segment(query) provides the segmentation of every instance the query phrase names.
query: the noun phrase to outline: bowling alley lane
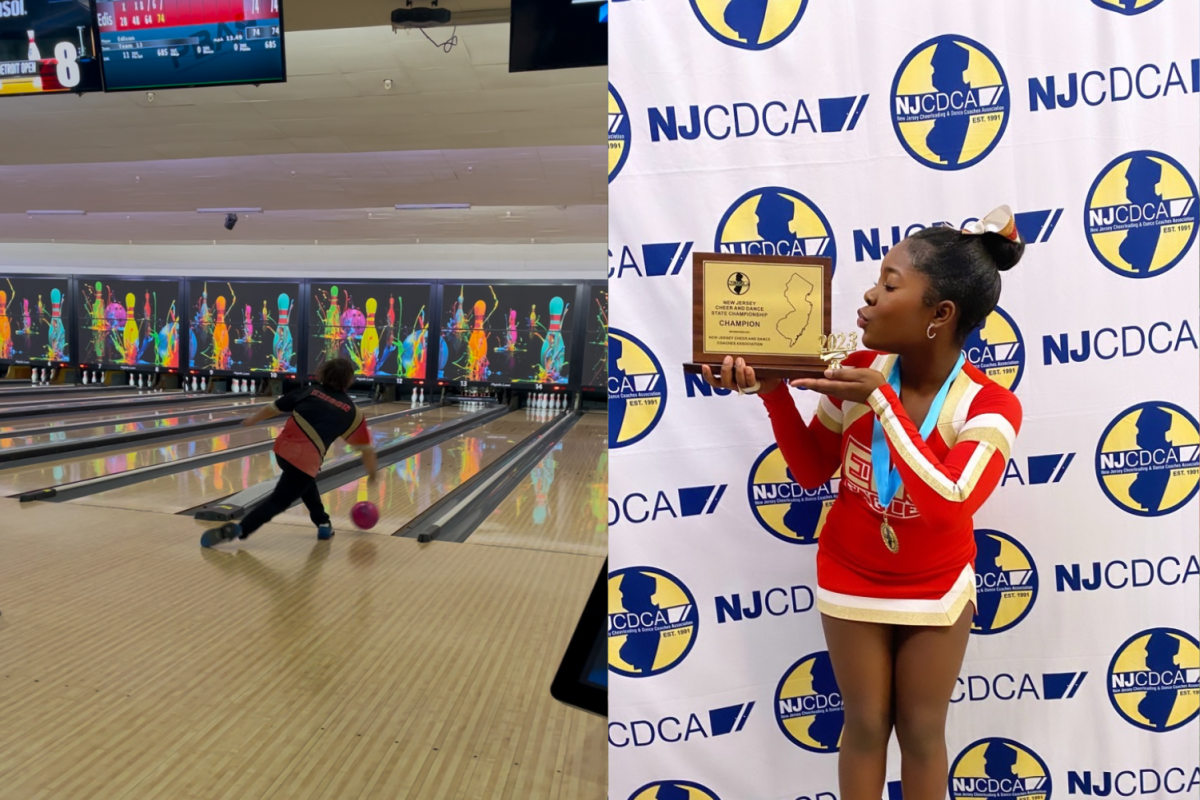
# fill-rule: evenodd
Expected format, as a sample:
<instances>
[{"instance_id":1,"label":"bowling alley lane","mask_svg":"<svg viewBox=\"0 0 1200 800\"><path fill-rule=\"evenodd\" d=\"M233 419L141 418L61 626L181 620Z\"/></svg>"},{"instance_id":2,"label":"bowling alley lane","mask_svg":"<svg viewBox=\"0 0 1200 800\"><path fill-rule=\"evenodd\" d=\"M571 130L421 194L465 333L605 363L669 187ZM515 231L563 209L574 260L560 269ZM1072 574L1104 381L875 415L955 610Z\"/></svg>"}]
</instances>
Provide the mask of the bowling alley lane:
<instances>
[{"instance_id":1,"label":"bowling alley lane","mask_svg":"<svg viewBox=\"0 0 1200 800\"><path fill-rule=\"evenodd\" d=\"M208 432L202 435L166 440L161 439L142 446L127 445L127 450L86 457L78 454L34 465L17 465L0 471L0 495L10 495L119 473L138 468L162 464L179 459L208 454L273 438L281 432L287 418L281 415L273 424L248 429L235 427L221 433ZM403 410L403 405L381 405L364 408L364 414L369 416Z\"/></svg>"},{"instance_id":2,"label":"bowling alley lane","mask_svg":"<svg viewBox=\"0 0 1200 800\"><path fill-rule=\"evenodd\" d=\"M446 440L408 458L380 469L375 487L369 486L365 477L324 493L322 498L336 530L349 530L352 526L349 515L354 504L362 500L370 500L380 508L380 519L371 532L387 535L391 534L486 467L550 420L550 414L534 415L518 410L483 426ZM272 524L280 523L311 528L312 523L305 508L301 504L275 518Z\"/></svg>"},{"instance_id":3,"label":"bowling alley lane","mask_svg":"<svg viewBox=\"0 0 1200 800\"><path fill-rule=\"evenodd\" d=\"M277 476L280 472L270 451L233 458L229 460L157 478L70 501L74 504L176 513L237 493ZM437 423L460 417L464 412L456 408L430 408L424 412L369 426L375 445L379 447L405 437L418 435ZM358 458L357 451L340 441L331 448L325 462L326 466L338 458ZM376 416L410 408L405 404L386 404L364 408L364 414Z\"/></svg>"},{"instance_id":4,"label":"bowling alley lane","mask_svg":"<svg viewBox=\"0 0 1200 800\"><path fill-rule=\"evenodd\" d=\"M270 439L282 431L284 420L280 419L278 424L247 429L236 426L221 433L208 432L204 435L165 442L160 439L143 446L130 445L128 451L113 451L88 457L77 454L52 461L30 465L17 465L0 471L0 494L5 496L110 475L190 457L203 455Z\"/></svg>"},{"instance_id":5,"label":"bowling alley lane","mask_svg":"<svg viewBox=\"0 0 1200 800\"><path fill-rule=\"evenodd\" d=\"M607 553L608 418L604 413L589 413L582 416L563 438L480 525L466 540L466 544L531 549L604 557Z\"/></svg>"},{"instance_id":6,"label":"bowling alley lane","mask_svg":"<svg viewBox=\"0 0 1200 800\"><path fill-rule=\"evenodd\" d=\"M214 412L210 412L199 409L192 409L187 413L165 415L149 420L111 424L68 430L45 430L10 436L0 435L0 448L17 450L67 442L80 442L95 439L97 445L102 445L104 437L117 434L136 433L142 431L168 429L190 424L225 419L235 419L248 416L251 412L249 405L240 408ZM127 447L136 448L138 443L132 442ZM184 429L180 435L187 435Z\"/></svg>"},{"instance_id":7,"label":"bowling alley lane","mask_svg":"<svg viewBox=\"0 0 1200 800\"><path fill-rule=\"evenodd\" d=\"M151 409L132 408L125 411L115 411L105 408L89 412L66 414L58 416L36 417L0 424L0 435L31 434L53 429L66 424L73 425L90 422L99 425L149 417L164 417L198 413L202 410L223 406L238 406L245 409L252 405L270 402L273 398L268 397L235 399L237 397L225 394L214 396L210 400L175 403Z\"/></svg>"}]
</instances>

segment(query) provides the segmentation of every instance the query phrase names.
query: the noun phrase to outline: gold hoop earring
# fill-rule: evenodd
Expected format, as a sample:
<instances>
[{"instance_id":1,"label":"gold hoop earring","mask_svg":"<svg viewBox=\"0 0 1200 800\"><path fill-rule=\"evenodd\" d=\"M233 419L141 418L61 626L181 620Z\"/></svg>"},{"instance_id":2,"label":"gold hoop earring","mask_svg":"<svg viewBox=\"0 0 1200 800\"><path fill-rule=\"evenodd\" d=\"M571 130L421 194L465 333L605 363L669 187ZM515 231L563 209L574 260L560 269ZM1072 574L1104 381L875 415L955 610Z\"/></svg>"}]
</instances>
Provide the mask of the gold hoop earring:
<instances>
[{"instance_id":1,"label":"gold hoop earring","mask_svg":"<svg viewBox=\"0 0 1200 800\"><path fill-rule=\"evenodd\" d=\"M936 338L936 332L933 331L933 323L931 323L927 329L927 338L932 339Z\"/></svg>"}]
</instances>

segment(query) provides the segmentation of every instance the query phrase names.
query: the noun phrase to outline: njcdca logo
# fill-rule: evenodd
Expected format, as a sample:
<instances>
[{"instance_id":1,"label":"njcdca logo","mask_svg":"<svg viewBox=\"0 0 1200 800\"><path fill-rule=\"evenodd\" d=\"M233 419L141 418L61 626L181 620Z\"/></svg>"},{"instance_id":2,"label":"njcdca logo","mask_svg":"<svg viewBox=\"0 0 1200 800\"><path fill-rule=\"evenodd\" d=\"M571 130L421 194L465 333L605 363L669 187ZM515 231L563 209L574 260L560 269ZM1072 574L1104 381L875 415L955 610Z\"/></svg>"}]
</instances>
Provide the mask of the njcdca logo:
<instances>
[{"instance_id":1,"label":"njcdca logo","mask_svg":"<svg viewBox=\"0 0 1200 800\"><path fill-rule=\"evenodd\" d=\"M981 327L970 334L965 344L964 349L967 359L996 383L1011 391L1015 391L1023 373L1025 361L1025 348L1021 333L1013 318L997 306Z\"/></svg>"},{"instance_id":2,"label":"njcdca logo","mask_svg":"<svg viewBox=\"0 0 1200 800\"><path fill-rule=\"evenodd\" d=\"M1015 627L1029 614L1037 598L1039 582L1036 566L1029 552L1016 539L1000 531L981 529L975 531L976 551L976 612L972 628L972 633L986 635L1001 633Z\"/></svg>"},{"instance_id":3,"label":"njcdca logo","mask_svg":"<svg viewBox=\"0 0 1200 800\"><path fill-rule=\"evenodd\" d=\"M803 749L819 753L833 753L838 751L844 722L843 702L834 675L828 652L822 651L805 656L788 668L777 687L775 698L776 719L781 730L788 739Z\"/></svg>"},{"instance_id":4,"label":"njcdca logo","mask_svg":"<svg viewBox=\"0 0 1200 800\"><path fill-rule=\"evenodd\" d=\"M641 440L651 432L661 419L667 400L667 385L661 364L651 350L636 337L610 327L608 341L608 391L609 447L614 448L629 446Z\"/></svg>"},{"instance_id":5,"label":"njcdca logo","mask_svg":"<svg viewBox=\"0 0 1200 800\"><path fill-rule=\"evenodd\" d=\"M727 45L750 50L765 50L783 41L794 31L805 11L808 0L756 0L750 3L743 0L691 0L692 8L702 25L714 38Z\"/></svg>"},{"instance_id":6,"label":"njcdca logo","mask_svg":"<svg viewBox=\"0 0 1200 800\"><path fill-rule=\"evenodd\" d=\"M1113 11L1126 16L1131 16L1143 13L1161 4L1165 0L1092 0L1093 4L1106 10Z\"/></svg>"},{"instance_id":7,"label":"njcdca logo","mask_svg":"<svg viewBox=\"0 0 1200 800\"><path fill-rule=\"evenodd\" d=\"M654 676L670 670L682 662L694 645L698 630L698 613L692 593L679 579L662 570L650 567L631 567L608 573L608 638L610 670L624 676L637 678Z\"/></svg>"},{"instance_id":8,"label":"njcdca logo","mask_svg":"<svg viewBox=\"0 0 1200 800\"><path fill-rule=\"evenodd\" d=\"M1103 491L1111 501L1127 512L1140 516L1151 517L1168 514L1182 507L1195 496L1200 477L1200 427L1195 419L1181 407L1165 402L1144 402L1121 412L1102 434L1096 453L1096 470Z\"/></svg>"},{"instance_id":9,"label":"njcdca logo","mask_svg":"<svg viewBox=\"0 0 1200 800\"><path fill-rule=\"evenodd\" d=\"M714 246L717 252L747 255L789 256L825 256L833 259L836 268L836 244L831 225L817 205L799 192L781 187L766 187L750 191L736 200L725 214L718 227Z\"/></svg>"},{"instance_id":10,"label":"njcdca logo","mask_svg":"<svg viewBox=\"0 0 1200 800\"><path fill-rule=\"evenodd\" d=\"M1109 666L1109 698L1114 708L1121 717L1134 726L1152 732L1172 731L1194 720L1200 710L1200 645L1194 636L1174 628L1153 628L1134 635L1119 647Z\"/></svg>"},{"instance_id":11,"label":"njcdca logo","mask_svg":"<svg viewBox=\"0 0 1200 800\"><path fill-rule=\"evenodd\" d=\"M1195 239L1198 217L1196 184L1183 166L1173 158L1157 151L1144 150L1124 154L1105 166L1090 188L1085 206L1085 233L1094 254L1109 270L1125 277L1146 278L1163 274L1181 261Z\"/></svg>"},{"instance_id":12,"label":"njcdca logo","mask_svg":"<svg viewBox=\"0 0 1200 800\"><path fill-rule=\"evenodd\" d=\"M840 473L816 490L806 490L795 482L778 445L770 445L758 458L751 469L747 490L750 505L759 524L775 537L792 544L813 544L817 542L840 486Z\"/></svg>"},{"instance_id":13,"label":"njcdca logo","mask_svg":"<svg viewBox=\"0 0 1200 800\"><path fill-rule=\"evenodd\" d=\"M638 789L630 796L628 800L722 800L714 791L700 784L689 781L658 781L646 785Z\"/></svg>"},{"instance_id":14,"label":"njcdca logo","mask_svg":"<svg viewBox=\"0 0 1200 800\"><path fill-rule=\"evenodd\" d=\"M995 56L980 43L959 35L947 34L921 43L905 58L895 76L891 93L893 126L903 147L918 162L935 169L956 170L968 168L985 158L1001 140L1010 115L1010 95L1004 71Z\"/></svg>"},{"instance_id":15,"label":"njcdca logo","mask_svg":"<svg viewBox=\"0 0 1200 800\"><path fill-rule=\"evenodd\" d=\"M628 157L631 140L631 124L629 114L623 101L613 86L609 83L608 88L608 182L612 182L620 172Z\"/></svg>"},{"instance_id":16,"label":"njcdca logo","mask_svg":"<svg viewBox=\"0 0 1200 800\"><path fill-rule=\"evenodd\" d=\"M969 745L957 756L950 769L949 793L952 800L1051 800L1052 780L1048 766L1038 754L1024 745L1006 738L993 737L979 740Z\"/></svg>"}]
</instances>

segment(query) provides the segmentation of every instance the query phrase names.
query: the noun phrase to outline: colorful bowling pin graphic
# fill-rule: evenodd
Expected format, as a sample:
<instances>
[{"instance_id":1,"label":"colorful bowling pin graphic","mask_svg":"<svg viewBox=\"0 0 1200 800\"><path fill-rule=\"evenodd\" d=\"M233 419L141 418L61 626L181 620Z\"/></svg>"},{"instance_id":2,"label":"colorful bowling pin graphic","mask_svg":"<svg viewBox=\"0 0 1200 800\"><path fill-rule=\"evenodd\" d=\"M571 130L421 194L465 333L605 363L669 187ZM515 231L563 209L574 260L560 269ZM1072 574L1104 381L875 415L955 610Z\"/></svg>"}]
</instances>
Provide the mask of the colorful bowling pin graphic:
<instances>
[{"instance_id":1,"label":"colorful bowling pin graphic","mask_svg":"<svg viewBox=\"0 0 1200 800\"><path fill-rule=\"evenodd\" d=\"M66 332L61 317L63 295L59 289L55 288L51 292L52 308L49 329L47 355L50 360L65 360L67 356Z\"/></svg>"},{"instance_id":2,"label":"colorful bowling pin graphic","mask_svg":"<svg viewBox=\"0 0 1200 800\"><path fill-rule=\"evenodd\" d=\"M330 340L330 345L328 349L328 358L333 358L341 355L341 348L346 339L346 331L342 323L339 305L339 287L333 285L330 292L330 303L325 319L326 335Z\"/></svg>"},{"instance_id":3,"label":"colorful bowling pin graphic","mask_svg":"<svg viewBox=\"0 0 1200 800\"><path fill-rule=\"evenodd\" d=\"M14 348L12 338L11 323L8 316L7 309L8 297L6 291L0 290L0 358L8 359L12 358Z\"/></svg>"},{"instance_id":4,"label":"colorful bowling pin graphic","mask_svg":"<svg viewBox=\"0 0 1200 800\"><path fill-rule=\"evenodd\" d=\"M135 317L134 308L136 300L134 293L127 293L126 298L125 319L121 352L121 362L125 364L136 364L138 359L139 339L138 325Z\"/></svg>"},{"instance_id":5,"label":"colorful bowling pin graphic","mask_svg":"<svg viewBox=\"0 0 1200 800\"><path fill-rule=\"evenodd\" d=\"M400 368L404 377L419 377L424 375L426 344L426 326L424 316L424 307L418 314L413 330L406 338L403 344Z\"/></svg>"},{"instance_id":6,"label":"colorful bowling pin graphic","mask_svg":"<svg viewBox=\"0 0 1200 800\"><path fill-rule=\"evenodd\" d=\"M173 302L168 311L166 324L160 330L158 336L158 343L157 362L160 366L169 367L177 367L179 363L178 342L178 326L176 315L175 305Z\"/></svg>"},{"instance_id":7,"label":"colorful bowling pin graphic","mask_svg":"<svg viewBox=\"0 0 1200 800\"><path fill-rule=\"evenodd\" d=\"M152 324L154 318L151 305L150 292L146 291L144 294L143 318L148 324Z\"/></svg>"},{"instance_id":8,"label":"colorful bowling pin graphic","mask_svg":"<svg viewBox=\"0 0 1200 800\"><path fill-rule=\"evenodd\" d=\"M510 308L506 344L506 348L510 353L516 350L518 339L518 315L515 309Z\"/></svg>"},{"instance_id":9,"label":"colorful bowling pin graphic","mask_svg":"<svg viewBox=\"0 0 1200 800\"><path fill-rule=\"evenodd\" d=\"M92 333L92 348L96 360L101 361L105 359L105 343L107 336L107 322L105 318L105 308L103 298L103 285L99 281L94 284L95 295L90 307L90 329Z\"/></svg>"},{"instance_id":10,"label":"colorful bowling pin graphic","mask_svg":"<svg viewBox=\"0 0 1200 800\"><path fill-rule=\"evenodd\" d=\"M541 381L558 382L562 380L565 363L565 348L562 337L562 327L567 308L561 297L554 297L550 303L550 328L541 348L541 369L544 374L538 376Z\"/></svg>"},{"instance_id":11,"label":"colorful bowling pin graphic","mask_svg":"<svg viewBox=\"0 0 1200 800\"><path fill-rule=\"evenodd\" d=\"M365 326L361 340L360 352L361 366L360 370L362 374L372 376L376 374L379 362L379 338L375 323L375 319L377 307L377 301L373 298L369 298L365 306L367 314Z\"/></svg>"},{"instance_id":12,"label":"colorful bowling pin graphic","mask_svg":"<svg viewBox=\"0 0 1200 800\"><path fill-rule=\"evenodd\" d=\"M468 345L468 379L474 381L482 381L486 379L488 373L487 344L487 334L483 328L487 309L486 302L478 299L473 306L474 322Z\"/></svg>"},{"instance_id":13,"label":"colorful bowling pin graphic","mask_svg":"<svg viewBox=\"0 0 1200 800\"><path fill-rule=\"evenodd\" d=\"M293 355L293 345L292 336L289 325L290 300L286 294L279 294L277 301L277 305L279 316L274 337L272 371L290 372Z\"/></svg>"},{"instance_id":14,"label":"colorful bowling pin graphic","mask_svg":"<svg viewBox=\"0 0 1200 800\"><path fill-rule=\"evenodd\" d=\"M24 330L25 331L27 338L31 330L31 313L28 299L27 298L23 300L23 312Z\"/></svg>"},{"instance_id":15,"label":"colorful bowling pin graphic","mask_svg":"<svg viewBox=\"0 0 1200 800\"><path fill-rule=\"evenodd\" d=\"M230 342L228 326L225 319L226 305L226 298L222 295L216 298L216 321L213 327L213 360L215 369L226 370L230 368L232 358L230 348Z\"/></svg>"},{"instance_id":16,"label":"colorful bowling pin graphic","mask_svg":"<svg viewBox=\"0 0 1200 800\"><path fill-rule=\"evenodd\" d=\"M247 304L244 308L244 324L245 342L250 345L253 341L254 326L253 317L253 312L251 306Z\"/></svg>"},{"instance_id":17,"label":"colorful bowling pin graphic","mask_svg":"<svg viewBox=\"0 0 1200 800\"><path fill-rule=\"evenodd\" d=\"M389 309L386 316L389 335L389 340L388 342L390 345L394 337L395 328L397 316L395 306L395 298L393 295L389 300Z\"/></svg>"}]
</instances>

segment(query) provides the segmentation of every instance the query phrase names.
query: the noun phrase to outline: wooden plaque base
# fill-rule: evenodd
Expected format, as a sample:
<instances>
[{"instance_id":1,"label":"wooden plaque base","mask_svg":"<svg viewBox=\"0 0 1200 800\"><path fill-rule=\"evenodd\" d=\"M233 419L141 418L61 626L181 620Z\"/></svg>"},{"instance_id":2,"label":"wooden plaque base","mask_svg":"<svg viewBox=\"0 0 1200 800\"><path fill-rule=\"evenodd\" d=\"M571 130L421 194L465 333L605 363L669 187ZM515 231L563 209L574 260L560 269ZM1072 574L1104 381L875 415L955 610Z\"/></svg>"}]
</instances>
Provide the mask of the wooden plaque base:
<instances>
[{"instance_id":1,"label":"wooden plaque base","mask_svg":"<svg viewBox=\"0 0 1200 800\"><path fill-rule=\"evenodd\" d=\"M817 363L800 365L785 368L779 367L747 365L754 369L756 377L774 377L784 379L815 378L822 378L829 365L822 362ZM685 362L683 366L685 373L702 374L703 363L695 362ZM709 363L713 376L719 378L721 373L721 363Z\"/></svg>"}]
</instances>

